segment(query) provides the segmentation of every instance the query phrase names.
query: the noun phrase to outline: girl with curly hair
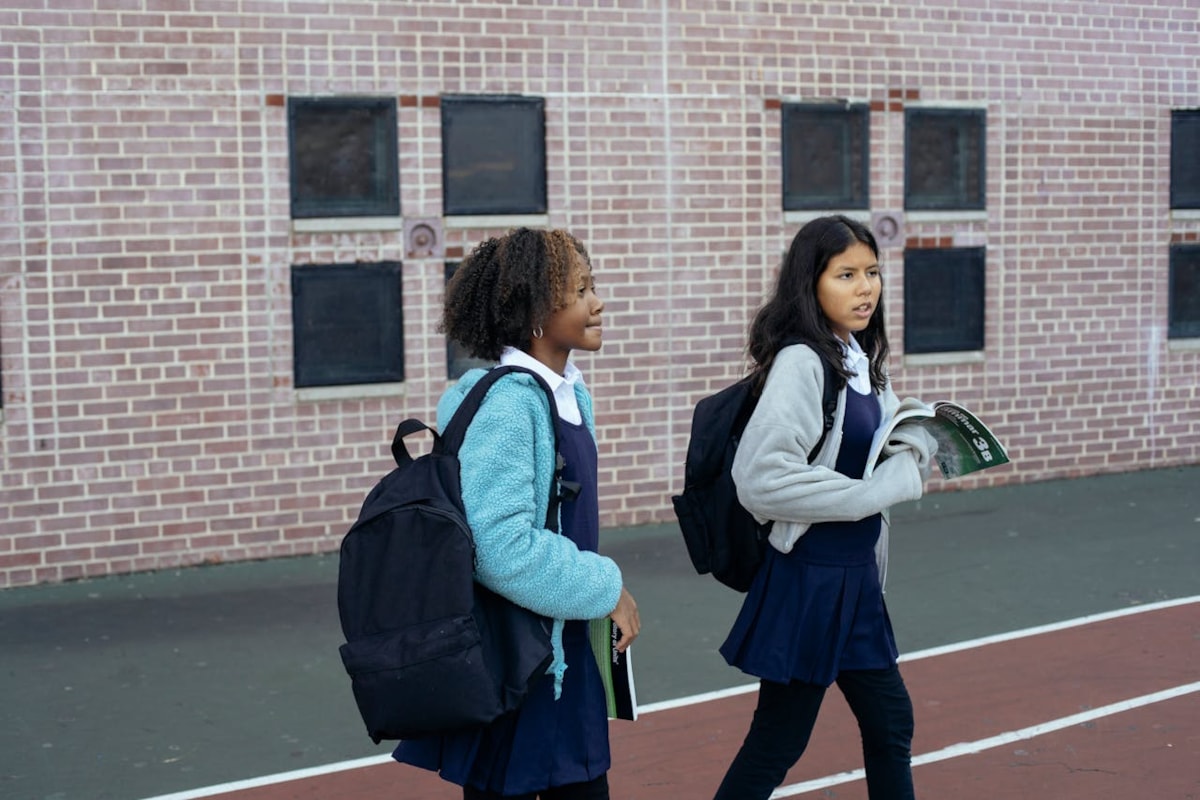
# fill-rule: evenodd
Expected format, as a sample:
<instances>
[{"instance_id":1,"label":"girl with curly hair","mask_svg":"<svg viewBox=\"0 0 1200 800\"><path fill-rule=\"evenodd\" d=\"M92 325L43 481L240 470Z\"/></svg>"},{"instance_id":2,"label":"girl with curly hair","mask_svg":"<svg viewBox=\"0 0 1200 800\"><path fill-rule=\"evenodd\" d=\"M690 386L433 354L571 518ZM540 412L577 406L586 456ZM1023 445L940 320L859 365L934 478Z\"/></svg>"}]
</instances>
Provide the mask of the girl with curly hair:
<instances>
[{"instance_id":1,"label":"girl with curly hair","mask_svg":"<svg viewBox=\"0 0 1200 800\"><path fill-rule=\"evenodd\" d=\"M590 258L584 246L566 231L520 228L480 243L460 265L446 287L442 330L475 357L521 366L538 374L553 390L556 408L551 409L532 375L515 371L496 381L469 427L459 453L462 499L476 543L476 578L488 588L552 620L553 663L519 709L481 729L401 742L393 754L398 761L438 771L444 779L462 786L464 800L607 800L610 759L605 693L588 641L588 620L609 615L622 632L616 648L623 652L640 632L637 608L614 561L596 553L599 533L597 454L591 396L577 367L569 359L572 350L597 351L601 348L603 303L596 294ZM579 484L579 495L560 504L560 535L544 527L548 502L546 491L556 464L555 433L564 464L562 479ZM438 426L443 430L469 390L486 370L476 369L465 373L438 403Z\"/></svg>"}]
</instances>

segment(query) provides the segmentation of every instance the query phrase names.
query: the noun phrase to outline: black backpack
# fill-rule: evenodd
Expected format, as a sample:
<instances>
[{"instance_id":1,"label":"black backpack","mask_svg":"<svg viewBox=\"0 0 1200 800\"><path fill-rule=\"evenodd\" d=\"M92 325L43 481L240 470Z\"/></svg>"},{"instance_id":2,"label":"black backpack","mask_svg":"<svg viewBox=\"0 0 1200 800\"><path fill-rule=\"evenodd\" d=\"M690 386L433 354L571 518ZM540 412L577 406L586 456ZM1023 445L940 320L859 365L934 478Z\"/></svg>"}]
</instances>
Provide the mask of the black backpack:
<instances>
[{"instance_id":1,"label":"black backpack","mask_svg":"<svg viewBox=\"0 0 1200 800\"><path fill-rule=\"evenodd\" d=\"M458 452L468 427L490 386L503 376L522 367L494 367L473 386L440 436L416 418L399 423L391 447L397 466L374 487L341 544L337 591L340 621L346 641L339 649L360 714L372 740L403 739L483 725L520 706L531 684L543 675L551 661L550 621L495 594L474 581L474 541L462 506ZM413 459L403 441L407 435L427 430L434 435L431 453ZM546 526L557 532L558 474L551 487ZM555 407L552 392L541 378L534 375L549 401L552 415Z\"/></svg>"},{"instance_id":2,"label":"black backpack","mask_svg":"<svg viewBox=\"0 0 1200 800\"><path fill-rule=\"evenodd\" d=\"M731 468L740 437L757 404L760 395L753 374L699 401L694 410L686 458L683 493L671 498L691 562L699 574L711 573L718 581L738 591L747 592L763 559L772 522L761 524L739 503L731 473ZM823 396L823 432L809 455L810 461L821 448L833 424L837 401L834 372L823 357L824 371Z\"/></svg>"}]
</instances>

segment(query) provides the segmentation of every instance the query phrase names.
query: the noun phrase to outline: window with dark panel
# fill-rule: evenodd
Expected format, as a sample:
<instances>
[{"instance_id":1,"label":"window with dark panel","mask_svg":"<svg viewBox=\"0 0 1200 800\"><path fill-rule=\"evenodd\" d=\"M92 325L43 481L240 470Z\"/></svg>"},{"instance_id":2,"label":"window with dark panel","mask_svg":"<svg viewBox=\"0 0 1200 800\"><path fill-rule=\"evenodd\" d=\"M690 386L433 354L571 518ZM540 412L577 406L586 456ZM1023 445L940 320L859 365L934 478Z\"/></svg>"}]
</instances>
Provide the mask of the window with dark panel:
<instances>
[{"instance_id":1,"label":"window with dark panel","mask_svg":"<svg viewBox=\"0 0 1200 800\"><path fill-rule=\"evenodd\" d=\"M984 346L985 272L985 248L938 248L934 249L906 249L904 255L904 348L906 354L916 354L982 350Z\"/></svg>"},{"instance_id":2,"label":"window with dark panel","mask_svg":"<svg viewBox=\"0 0 1200 800\"><path fill-rule=\"evenodd\" d=\"M1200 338L1200 244L1177 244L1170 247L1169 260L1169 287L1168 338Z\"/></svg>"},{"instance_id":3,"label":"window with dark panel","mask_svg":"<svg viewBox=\"0 0 1200 800\"><path fill-rule=\"evenodd\" d=\"M333 98L288 98L288 114L291 215L293 219L371 216L396 216L400 215L396 100L392 98Z\"/></svg>"},{"instance_id":4,"label":"window with dark panel","mask_svg":"<svg viewBox=\"0 0 1200 800\"><path fill-rule=\"evenodd\" d=\"M1171 209L1200 209L1200 109L1180 110L1171 111L1170 198Z\"/></svg>"},{"instance_id":5,"label":"window with dark panel","mask_svg":"<svg viewBox=\"0 0 1200 800\"><path fill-rule=\"evenodd\" d=\"M401 266L399 262L385 261L373 263L292 266L291 273L293 304L294 380L296 388L394 382L404 381L403 328Z\"/></svg>"},{"instance_id":6,"label":"window with dark panel","mask_svg":"<svg viewBox=\"0 0 1200 800\"><path fill-rule=\"evenodd\" d=\"M470 96L445 96L440 99L443 158L443 210L446 215L494 215L541 214L547 211L545 127L545 106L542 98L505 95L474 95Z\"/></svg>"},{"instance_id":7,"label":"window with dark panel","mask_svg":"<svg viewBox=\"0 0 1200 800\"><path fill-rule=\"evenodd\" d=\"M985 160L986 152L985 129L985 111L973 109L909 108L905 112L905 206L907 210L952 211L985 209Z\"/></svg>"},{"instance_id":8,"label":"window with dark panel","mask_svg":"<svg viewBox=\"0 0 1200 800\"><path fill-rule=\"evenodd\" d=\"M869 208L869 107L865 104L847 104L843 103L811 104L784 103L781 108L782 138L782 182L784 210L852 210Z\"/></svg>"}]
</instances>

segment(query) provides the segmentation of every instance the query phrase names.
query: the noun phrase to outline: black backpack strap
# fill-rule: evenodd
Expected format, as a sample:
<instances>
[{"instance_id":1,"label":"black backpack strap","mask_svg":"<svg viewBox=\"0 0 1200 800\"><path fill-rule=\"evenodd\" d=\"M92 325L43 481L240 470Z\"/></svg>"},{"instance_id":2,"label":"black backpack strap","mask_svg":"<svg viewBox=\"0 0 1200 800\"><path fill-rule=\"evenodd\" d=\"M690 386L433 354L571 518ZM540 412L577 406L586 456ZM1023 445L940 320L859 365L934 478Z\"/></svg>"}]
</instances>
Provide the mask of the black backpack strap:
<instances>
[{"instance_id":1,"label":"black backpack strap","mask_svg":"<svg viewBox=\"0 0 1200 800\"><path fill-rule=\"evenodd\" d=\"M833 426L836 415L838 396L834 371L832 367L825 358L821 357L823 372L822 408L823 412L823 430L817 442L810 452L810 463L823 446L828 435Z\"/></svg>"},{"instance_id":2,"label":"black backpack strap","mask_svg":"<svg viewBox=\"0 0 1200 800\"><path fill-rule=\"evenodd\" d=\"M545 395L549 406L551 432L554 440L555 466L551 481L545 527L558 533L558 508L563 499L573 499L580 490L579 483L561 480L562 469L565 463L558 449L556 418L557 414L554 394L544 379L534 371L515 365L504 365L491 368L474 384L454 413L444 432L435 436L435 449L442 453L457 456L469 426L491 387L504 376L517 371L532 376Z\"/></svg>"}]
</instances>

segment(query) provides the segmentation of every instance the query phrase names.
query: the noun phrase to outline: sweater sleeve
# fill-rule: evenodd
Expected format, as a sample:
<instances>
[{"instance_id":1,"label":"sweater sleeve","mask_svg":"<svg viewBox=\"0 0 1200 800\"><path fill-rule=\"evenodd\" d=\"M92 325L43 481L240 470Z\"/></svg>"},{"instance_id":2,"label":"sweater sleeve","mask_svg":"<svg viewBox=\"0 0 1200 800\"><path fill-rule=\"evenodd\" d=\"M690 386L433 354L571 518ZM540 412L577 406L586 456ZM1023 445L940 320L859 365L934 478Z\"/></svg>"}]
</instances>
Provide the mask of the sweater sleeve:
<instances>
[{"instance_id":1,"label":"sweater sleeve","mask_svg":"<svg viewBox=\"0 0 1200 800\"><path fill-rule=\"evenodd\" d=\"M743 507L762 518L809 524L826 521L853 521L878 513L899 502L921 497L922 487L919 471L911 453L901 453L883 463L867 480L852 479L832 469L808 463L808 452L822 431L822 370L817 353L806 346L798 345L781 350L771 370L757 406L743 434L733 461L732 475Z\"/></svg>"},{"instance_id":2,"label":"sweater sleeve","mask_svg":"<svg viewBox=\"0 0 1200 800\"><path fill-rule=\"evenodd\" d=\"M479 582L525 607L556 619L587 619L605 616L617 606L623 576L614 561L596 553L581 551L569 538L544 528L554 457L548 408L540 392L517 379L506 377L494 386L469 427L459 455L463 502L476 543L476 572Z\"/></svg>"}]
</instances>

